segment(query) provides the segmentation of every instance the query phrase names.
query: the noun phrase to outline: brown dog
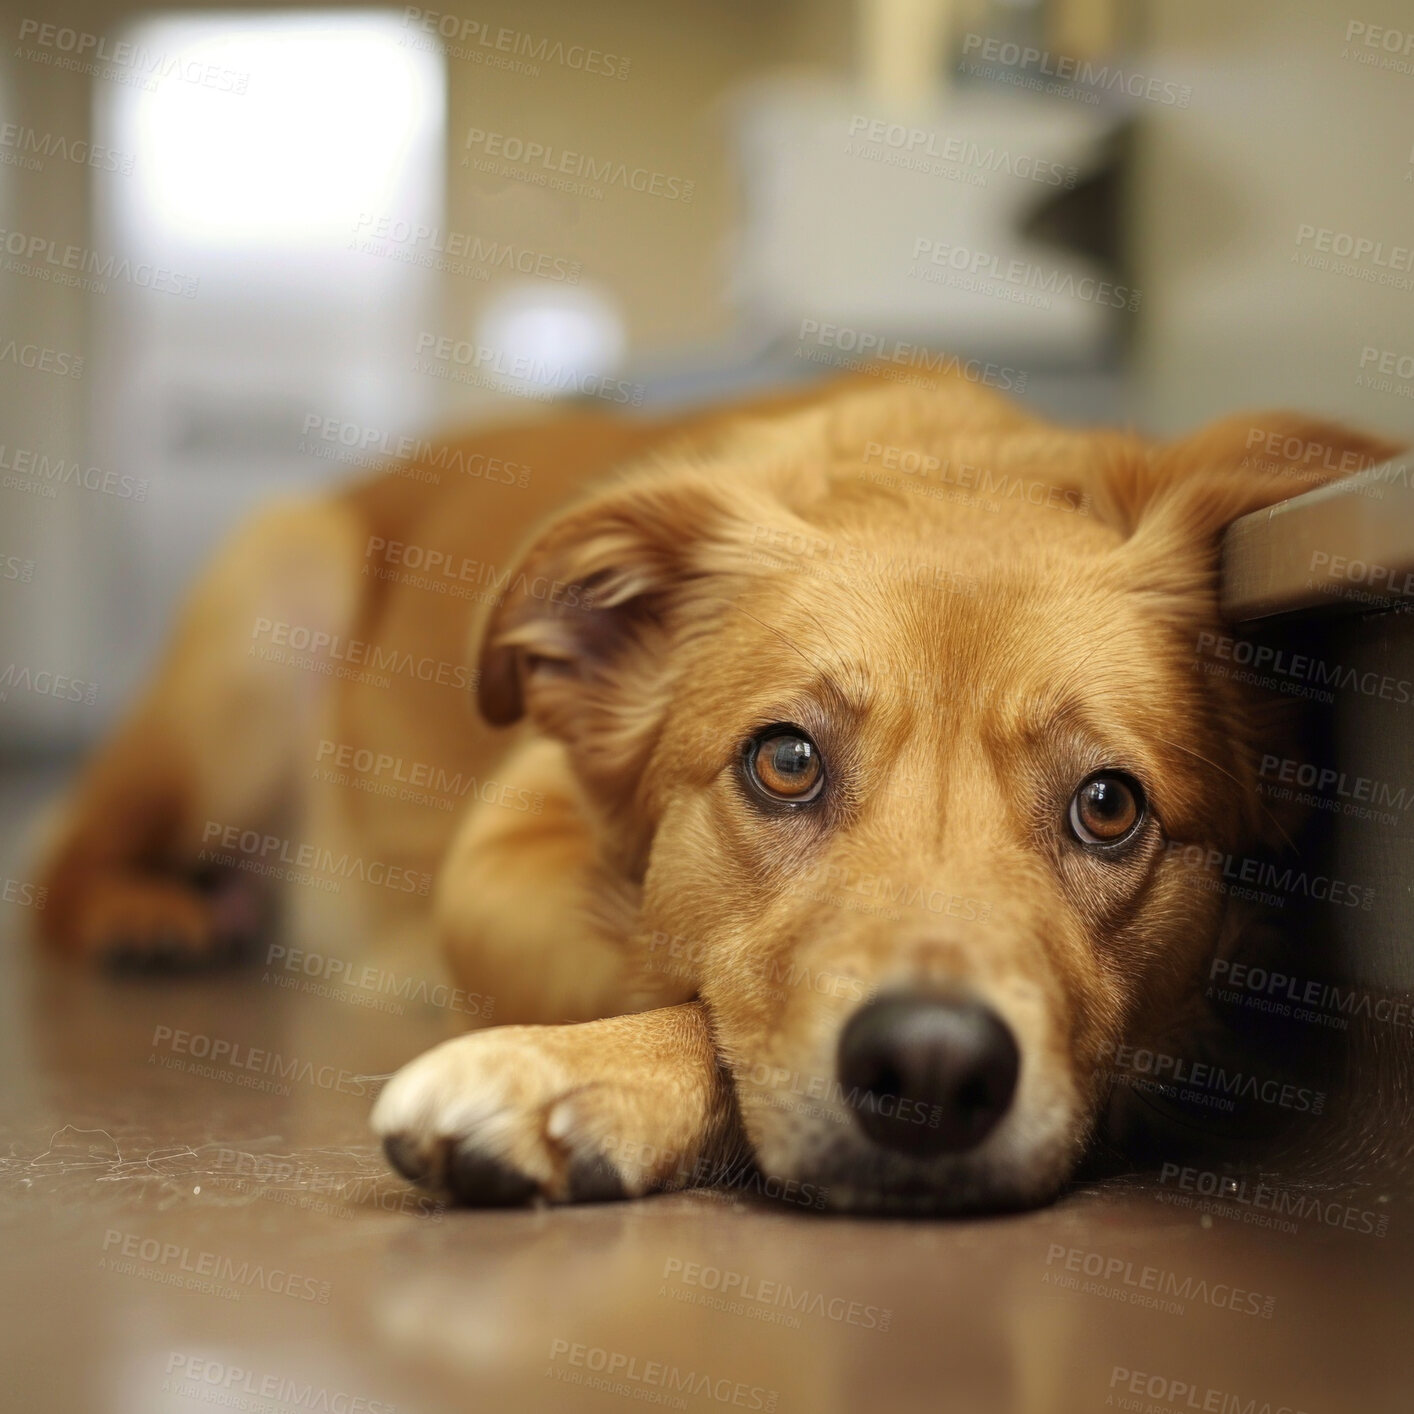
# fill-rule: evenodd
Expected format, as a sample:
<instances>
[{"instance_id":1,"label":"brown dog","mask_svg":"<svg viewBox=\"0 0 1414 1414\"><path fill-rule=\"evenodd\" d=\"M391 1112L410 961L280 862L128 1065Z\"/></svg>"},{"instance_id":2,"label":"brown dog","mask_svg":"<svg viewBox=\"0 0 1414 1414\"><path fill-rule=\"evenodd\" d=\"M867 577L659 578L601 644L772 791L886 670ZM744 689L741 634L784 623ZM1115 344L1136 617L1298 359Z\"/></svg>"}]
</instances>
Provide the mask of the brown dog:
<instances>
[{"instance_id":1,"label":"brown dog","mask_svg":"<svg viewBox=\"0 0 1414 1414\"><path fill-rule=\"evenodd\" d=\"M91 957L210 956L251 919L237 881L265 875L313 884L289 895L321 903L330 869L365 881L343 916L316 925L343 946L407 946L429 918L457 979L511 1023L446 1042L407 1066L383 1090L372 1121L402 1173L470 1201L568 1200L681 1186L751 1156L764 1172L852 1209L996 1207L1045 1201L1070 1175L1096 1123L1108 1054L1176 1014L1219 934L1224 901L1178 845L1249 850L1278 828L1253 791L1260 712L1239 683L1199 671L1199 636L1216 630L1217 537L1230 520L1330 478L1281 462L1247 463L1254 428L1330 448L1320 465L1393 453L1374 439L1288 415L1232 419L1176 444L1049 426L960 378L904 387L866 376L751 408L666 426L584 415L484 436L462 449L444 486L413 465L327 500L275 510L235 537L197 588L154 686L84 777L52 845L46 925L54 942ZM554 517L513 561L533 503L544 509L620 463L631 469ZM461 819L436 803L438 782L467 779L480 802ZM383 790L362 761L393 762L416 789ZM511 749L459 702L471 685L487 725L524 724Z\"/></svg>"}]
</instances>

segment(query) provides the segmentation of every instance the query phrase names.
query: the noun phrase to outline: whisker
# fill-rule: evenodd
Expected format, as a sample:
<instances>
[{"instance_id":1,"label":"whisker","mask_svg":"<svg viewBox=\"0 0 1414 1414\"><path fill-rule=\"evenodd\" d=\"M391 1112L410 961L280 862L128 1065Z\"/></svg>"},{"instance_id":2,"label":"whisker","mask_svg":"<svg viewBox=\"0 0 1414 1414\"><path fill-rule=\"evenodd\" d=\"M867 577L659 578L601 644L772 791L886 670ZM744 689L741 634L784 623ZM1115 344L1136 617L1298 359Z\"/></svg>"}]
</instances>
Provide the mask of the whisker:
<instances>
[{"instance_id":1,"label":"whisker","mask_svg":"<svg viewBox=\"0 0 1414 1414\"><path fill-rule=\"evenodd\" d=\"M1231 780L1246 792L1247 786L1234 774L1200 753L1180 744L1156 737L1164 745L1183 752L1203 762ZM1288 847L1295 853L1296 845L1287 834L1277 819L1259 798L1257 802L1259 810L1268 818Z\"/></svg>"},{"instance_id":2,"label":"whisker","mask_svg":"<svg viewBox=\"0 0 1414 1414\"><path fill-rule=\"evenodd\" d=\"M831 641L831 635L823 623L808 605L802 604L800 607L810 616L812 620L821 631L823 641L826 645L830 645Z\"/></svg>"},{"instance_id":3,"label":"whisker","mask_svg":"<svg viewBox=\"0 0 1414 1414\"><path fill-rule=\"evenodd\" d=\"M826 671L821 665L813 661L788 637L779 629L761 620L734 601L723 598L721 602L725 603L756 623L774 634L814 670L823 676L827 676Z\"/></svg>"}]
</instances>

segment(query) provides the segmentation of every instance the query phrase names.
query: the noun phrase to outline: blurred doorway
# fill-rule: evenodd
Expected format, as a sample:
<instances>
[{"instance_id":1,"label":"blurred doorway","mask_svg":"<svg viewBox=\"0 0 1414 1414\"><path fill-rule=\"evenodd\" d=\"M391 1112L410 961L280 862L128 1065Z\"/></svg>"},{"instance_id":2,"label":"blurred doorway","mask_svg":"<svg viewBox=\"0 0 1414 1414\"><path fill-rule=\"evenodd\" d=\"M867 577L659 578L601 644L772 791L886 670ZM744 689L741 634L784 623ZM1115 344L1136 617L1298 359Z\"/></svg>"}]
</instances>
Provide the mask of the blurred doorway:
<instances>
[{"instance_id":1,"label":"blurred doorway","mask_svg":"<svg viewBox=\"0 0 1414 1414\"><path fill-rule=\"evenodd\" d=\"M134 684L161 638L170 605L220 534L250 507L276 493L309 489L347 472L300 450L310 417L340 418L375 427L416 425L432 411L428 380L412 372L416 333L435 326L438 274L367 241L380 220L439 226L444 208L446 96L441 56L407 45L400 12L321 10L168 14L139 21L123 37L137 48L145 84L102 85L95 96L94 139L135 156L132 180L94 186L94 243L131 273L110 283L95 332L93 440L105 468L147 483L146 506L125 538L95 520L83 537L82 558L101 603L132 605L120 662L101 642L85 646L119 699Z\"/></svg>"}]
</instances>

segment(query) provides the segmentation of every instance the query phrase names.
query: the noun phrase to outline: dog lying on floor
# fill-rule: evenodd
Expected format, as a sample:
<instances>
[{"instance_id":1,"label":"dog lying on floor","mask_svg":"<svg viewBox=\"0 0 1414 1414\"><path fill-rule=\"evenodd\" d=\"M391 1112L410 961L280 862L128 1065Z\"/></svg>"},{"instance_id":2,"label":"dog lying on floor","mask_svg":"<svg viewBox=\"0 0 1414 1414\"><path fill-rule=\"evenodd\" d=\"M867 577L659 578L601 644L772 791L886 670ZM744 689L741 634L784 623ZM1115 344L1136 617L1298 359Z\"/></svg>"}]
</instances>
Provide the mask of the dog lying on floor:
<instances>
[{"instance_id":1,"label":"dog lying on floor","mask_svg":"<svg viewBox=\"0 0 1414 1414\"><path fill-rule=\"evenodd\" d=\"M1284 828L1256 799L1254 766L1270 715L1241 682L1201 671L1197 646L1217 629L1217 543L1226 523L1333 477L1325 468L1393 454L1376 439L1288 414L1233 418L1176 443L1049 425L961 378L907 387L863 376L730 411L654 425L583 413L474 438L447 486L409 466L316 502L277 508L237 534L197 586L153 686L80 781L49 851L45 928L54 944L94 959L194 961L216 956L251 919L243 890L201 866L209 851L295 823L302 840L342 840L411 876L436 868L430 906L400 887L379 896L430 922L459 983L496 1001L498 1023L437 1046L393 1076L372 1113L392 1164L408 1178L477 1205L638 1195L699 1180L749 1155L762 1173L813 1187L838 1209L950 1211L1035 1204L1053 1197L1078 1165L1105 1097L1109 1059L1182 1014L1223 925L1225 902L1185 847L1248 851ZM494 760L499 785L462 816L321 783L311 765L331 746L479 774ZM1324 447L1321 458L1248 460L1255 428L1265 446ZM396 936L405 923L357 910L339 926ZM492 592L439 594L432 563ZM460 704L472 685L482 722Z\"/></svg>"}]
</instances>

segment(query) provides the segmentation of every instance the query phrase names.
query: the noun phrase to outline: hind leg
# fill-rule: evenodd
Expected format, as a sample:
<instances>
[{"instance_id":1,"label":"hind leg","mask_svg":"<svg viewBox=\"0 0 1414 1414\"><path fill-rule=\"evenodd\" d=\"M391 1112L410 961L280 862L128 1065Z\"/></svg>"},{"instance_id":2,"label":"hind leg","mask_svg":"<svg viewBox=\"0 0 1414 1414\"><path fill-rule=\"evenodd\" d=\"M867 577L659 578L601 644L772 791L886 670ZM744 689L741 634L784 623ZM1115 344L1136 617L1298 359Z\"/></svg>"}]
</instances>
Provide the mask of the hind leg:
<instances>
[{"instance_id":1,"label":"hind leg","mask_svg":"<svg viewBox=\"0 0 1414 1414\"><path fill-rule=\"evenodd\" d=\"M332 639L349 631L357 611L362 533L355 514L335 502L286 505L261 515L235 533L196 584L149 689L81 776L53 825L41 876L49 895L39 916L42 935L54 948L95 960L134 965L195 964L218 959L255 924L254 893L243 876L213 877L202 855L231 831L267 830L297 803L298 762L330 684L314 656L307 667L276 660L273 625L288 624Z\"/></svg>"}]
</instances>

